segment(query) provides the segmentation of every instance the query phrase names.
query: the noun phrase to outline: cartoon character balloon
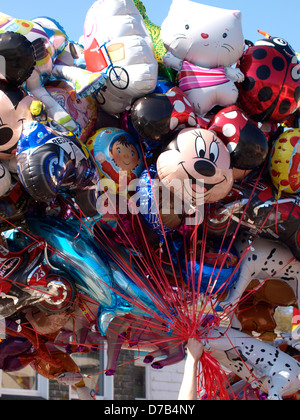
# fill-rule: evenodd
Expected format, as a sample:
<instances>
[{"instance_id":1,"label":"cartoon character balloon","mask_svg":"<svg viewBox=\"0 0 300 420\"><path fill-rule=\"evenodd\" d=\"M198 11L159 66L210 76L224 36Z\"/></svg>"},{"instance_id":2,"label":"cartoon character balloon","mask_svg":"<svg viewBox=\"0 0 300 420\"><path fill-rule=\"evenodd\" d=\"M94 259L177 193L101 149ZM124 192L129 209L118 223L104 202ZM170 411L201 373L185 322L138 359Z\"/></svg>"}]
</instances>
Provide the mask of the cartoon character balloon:
<instances>
[{"instance_id":1,"label":"cartoon character balloon","mask_svg":"<svg viewBox=\"0 0 300 420\"><path fill-rule=\"evenodd\" d=\"M100 171L103 175L112 180L118 185L120 182L120 172L126 172L127 180L126 185L140 176L144 167L142 153L139 143L129 134L126 131L113 127L98 130L87 142L87 146L94 156Z\"/></svg>"},{"instance_id":2,"label":"cartoon character balloon","mask_svg":"<svg viewBox=\"0 0 300 420\"><path fill-rule=\"evenodd\" d=\"M46 89L56 101L56 102L60 104L77 124L77 128L72 127L72 124L66 128L75 133L79 131L78 137L83 143L87 140L95 127L97 120L97 101L91 96L80 98L76 95L75 89L71 85L64 81L51 81L45 87Z\"/></svg>"},{"instance_id":3,"label":"cartoon character balloon","mask_svg":"<svg viewBox=\"0 0 300 420\"><path fill-rule=\"evenodd\" d=\"M44 103L50 118L69 128L77 129L76 121L72 120L71 116L54 100L44 87L44 83L51 77L57 78L59 80L68 80L75 88L77 95L84 97L93 93L104 85L107 77L100 72L93 73L75 66L75 60L72 54L75 48L68 38L64 30L57 22L49 18L39 18L32 21L28 21L14 18L0 12L0 55L5 58L7 64L5 73L1 77L12 83L19 85L26 81L26 86L29 92ZM29 51L29 46L26 50L19 45L21 36L31 47L31 58ZM25 65L24 60L29 60ZM72 44L73 48L69 47Z\"/></svg>"},{"instance_id":4,"label":"cartoon character balloon","mask_svg":"<svg viewBox=\"0 0 300 420\"><path fill-rule=\"evenodd\" d=\"M230 67L239 60L244 50L244 39L242 29L240 12L217 8L200 4L187 0L173 0L169 14L163 23L161 29L161 38L168 52L164 58L164 64L179 71L179 86L186 94L193 105L196 113L201 116L207 114L215 105L226 106L234 104L238 97L238 90L234 82L241 82L245 79L240 69L234 69Z\"/></svg>"},{"instance_id":5,"label":"cartoon character balloon","mask_svg":"<svg viewBox=\"0 0 300 420\"><path fill-rule=\"evenodd\" d=\"M31 107L35 100L36 99L30 96L20 87L10 85L4 81L0 81L0 159L5 160L9 160L14 157L17 149L17 144L27 121L33 121L34 117L31 112Z\"/></svg>"},{"instance_id":6,"label":"cartoon character balloon","mask_svg":"<svg viewBox=\"0 0 300 420\"><path fill-rule=\"evenodd\" d=\"M290 129L283 133L276 141L273 147L270 162L270 173L273 184L277 188L279 197L283 192L291 194L298 194L300 190L300 129Z\"/></svg>"},{"instance_id":7,"label":"cartoon character balloon","mask_svg":"<svg viewBox=\"0 0 300 420\"><path fill-rule=\"evenodd\" d=\"M134 99L150 93L155 89L158 75L158 64L154 54L152 40L147 30L142 17L132 0L98 0L92 6L87 14L84 27L84 37L85 59L88 71L97 72L101 71L108 74L108 79L105 88L99 96L99 102L103 110L110 114L118 114L124 112L132 103Z\"/></svg>"},{"instance_id":8,"label":"cartoon character balloon","mask_svg":"<svg viewBox=\"0 0 300 420\"><path fill-rule=\"evenodd\" d=\"M296 53L287 41L278 37L270 37L268 34L268 38L257 41L254 46L248 48L244 53L240 61L239 68L245 75L245 81L239 87L239 97L238 104L251 119L258 122L264 122L269 121L280 123L284 121L300 107L300 71L299 62Z\"/></svg>"},{"instance_id":9,"label":"cartoon character balloon","mask_svg":"<svg viewBox=\"0 0 300 420\"><path fill-rule=\"evenodd\" d=\"M217 201L226 196L233 186L233 173L231 167L230 155L228 150L221 140L212 131L201 129L195 129L189 128L181 131L175 140L173 140L159 157L157 163L158 175L163 184L170 188L174 188L174 194L182 197L185 202L192 204L196 202L208 203Z\"/></svg>"}]
</instances>

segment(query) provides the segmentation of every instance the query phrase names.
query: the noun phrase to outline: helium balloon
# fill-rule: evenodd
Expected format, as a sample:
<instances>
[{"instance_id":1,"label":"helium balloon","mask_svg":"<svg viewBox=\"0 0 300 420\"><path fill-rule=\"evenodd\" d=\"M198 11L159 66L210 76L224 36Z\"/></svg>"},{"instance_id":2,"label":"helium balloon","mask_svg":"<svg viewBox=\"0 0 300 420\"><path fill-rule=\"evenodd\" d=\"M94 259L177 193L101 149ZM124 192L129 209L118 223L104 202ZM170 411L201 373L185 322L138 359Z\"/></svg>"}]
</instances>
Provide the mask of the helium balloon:
<instances>
[{"instance_id":1,"label":"helium balloon","mask_svg":"<svg viewBox=\"0 0 300 420\"><path fill-rule=\"evenodd\" d=\"M76 134L79 128L79 136L80 141L85 142L90 136L95 127L97 120L97 101L91 96L84 98L79 98L71 85L64 81L51 81L45 87L46 89L51 95L65 110L77 124L78 128L75 129L72 125L68 129ZM64 128L68 128L66 124Z\"/></svg>"},{"instance_id":2,"label":"helium balloon","mask_svg":"<svg viewBox=\"0 0 300 420\"><path fill-rule=\"evenodd\" d=\"M0 159L5 160L11 159L15 156L19 139L23 131L25 123L28 121L32 121L34 117L31 113L30 108L35 99L27 94L23 89L18 87L9 85L5 81L0 81L0 119L2 123L0 127Z\"/></svg>"},{"instance_id":3,"label":"helium balloon","mask_svg":"<svg viewBox=\"0 0 300 420\"><path fill-rule=\"evenodd\" d=\"M300 129L290 129L283 133L276 141L273 147L270 162L270 173L273 184L277 188L279 197L280 197L283 192L291 194L298 194L300 191L300 174L299 170L300 164Z\"/></svg>"},{"instance_id":4,"label":"helium balloon","mask_svg":"<svg viewBox=\"0 0 300 420\"><path fill-rule=\"evenodd\" d=\"M144 169L142 152L139 144L135 138L125 131L118 128L110 127L108 128L98 130L87 142L87 146L94 156L100 171L102 175L112 180L118 185L120 182L120 173L126 172L126 186L132 181L138 179Z\"/></svg>"},{"instance_id":5,"label":"helium balloon","mask_svg":"<svg viewBox=\"0 0 300 420\"><path fill-rule=\"evenodd\" d=\"M161 28L153 23L149 18L145 7L141 0L133 0L136 6L143 18L147 29L151 37L154 49L155 56L157 60L159 68L158 75L176 85L176 72L172 69L164 65L163 61L163 57L167 52L163 44L161 37Z\"/></svg>"},{"instance_id":6,"label":"helium balloon","mask_svg":"<svg viewBox=\"0 0 300 420\"><path fill-rule=\"evenodd\" d=\"M268 151L268 143L266 138L262 131L248 120L248 119L244 114L237 106L233 105L220 111L214 116L209 129L214 131L227 147L230 152L232 165L234 169L249 170L254 169L261 165L266 159Z\"/></svg>"},{"instance_id":7,"label":"helium balloon","mask_svg":"<svg viewBox=\"0 0 300 420\"><path fill-rule=\"evenodd\" d=\"M286 244L292 252L295 257L300 260L300 235L299 228L300 206L297 196L282 193L281 198L276 199L277 192L274 187L271 181L264 176L259 179L255 176L247 178L240 183L235 183L233 188L226 198L207 207L207 225L209 238L218 238L231 235L238 229L243 231L252 232L254 236L258 235L271 240L278 240Z\"/></svg>"},{"instance_id":8,"label":"helium balloon","mask_svg":"<svg viewBox=\"0 0 300 420\"><path fill-rule=\"evenodd\" d=\"M84 51L87 69L93 72L101 72L108 75L105 89L98 96L101 109L110 114L119 114L125 111L135 99L151 93L155 89L158 75L158 64L154 54L152 40L147 30L142 17L132 0L104 0L95 2L88 11L84 26Z\"/></svg>"},{"instance_id":9,"label":"helium balloon","mask_svg":"<svg viewBox=\"0 0 300 420\"><path fill-rule=\"evenodd\" d=\"M5 79L9 83L16 86L22 85L31 75L36 64L36 57L33 45L25 36L19 33L9 32L4 32L0 31L0 56L5 58L5 74L2 74L1 79Z\"/></svg>"},{"instance_id":10,"label":"helium balloon","mask_svg":"<svg viewBox=\"0 0 300 420\"><path fill-rule=\"evenodd\" d=\"M20 85L25 82L27 90L34 96L45 104L49 117L69 129L71 125L74 130L77 128L77 124L58 102L45 90L44 83L51 77L61 80L66 80L74 86L77 95L84 97L92 94L106 83L106 76L101 73L92 73L84 69L75 66L75 60L72 54L68 37L64 30L59 23L50 18L43 17L30 21L20 19L16 19L1 12L0 17L1 55L8 58L9 65L7 68L5 77L9 81L14 82L16 86ZM16 41L25 39L27 43L20 50L16 46ZM13 33L13 35L5 35L5 33Z\"/></svg>"},{"instance_id":11,"label":"helium balloon","mask_svg":"<svg viewBox=\"0 0 300 420\"><path fill-rule=\"evenodd\" d=\"M238 105L251 119L257 122L264 122L269 121L280 123L284 121L300 107L300 90L299 63L295 52L285 39L273 37L271 37L256 42L254 46L248 48L244 53L240 61L239 68L245 75L245 80L239 87L239 96Z\"/></svg>"},{"instance_id":12,"label":"helium balloon","mask_svg":"<svg viewBox=\"0 0 300 420\"><path fill-rule=\"evenodd\" d=\"M199 204L215 202L225 197L229 192L233 185L233 173L231 167L230 155L228 150L221 140L212 131L201 129L189 129L181 130L176 139L171 142L158 158L157 163L158 176L165 186L174 190L174 194L179 196L184 201L191 204L195 202Z\"/></svg>"},{"instance_id":13,"label":"helium balloon","mask_svg":"<svg viewBox=\"0 0 300 420\"><path fill-rule=\"evenodd\" d=\"M193 110L192 106L186 96L178 87L174 87L164 94L155 93L139 99L134 103L131 109L131 120L135 129L143 139L163 143L170 139L175 132L184 128L193 127L197 127L197 120Z\"/></svg>"},{"instance_id":14,"label":"helium balloon","mask_svg":"<svg viewBox=\"0 0 300 420\"><path fill-rule=\"evenodd\" d=\"M212 250L207 247L203 264L201 264L200 258L195 257L195 259L187 259L183 248L179 251L180 271L186 284L191 288L194 288L195 291L200 290L200 293L215 294L221 294L230 289L236 282L239 276L238 261L237 252L233 249L235 248L229 249L229 243L224 243L221 247L216 243ZM178 262L177 255L174 260L174 264Z\"/></svg>"},{"instance_id":15,"label":"helium balloon","mask_svg":"<svg viewBox=\"0 0 300 420\"><path fill-rule=\"evenodd\" d=\"M266 280L273 279L281 280L292 288L297 298L298 306L300 299L298 292L299 288L299 281L297 277L297 273L300 269L300 261L296 260L288 247L281 243L266 239L261 237L257 237L251 241L251 234L242 232L237 237L234 243L235 248L239 255L243 255L240 266L240 274L238 279L234 286L230 289L229 295L227 296L225 301L219 303L224 309L229 305L233 305L239 302L243 294L253 279L257 279L262 285Z\"/></svg>"},{"instance_id":16,"label":"helium balloon","mask_svg":"<svg viewBox=\"0 0 300 420\"><path fill-rule=\"evenodd\" d=\"M174 231L163 224L163 217L160 213L160 206L161 206L159 190L155 187L155 181L157 178L157 171L155 165L151 165L149 168L145 169L139 179L138 194L139 213L141 214L144 221L147 226L150 227L152 231L159 235L162 240L164 240L164 236Z\"/></svg>"},{"instance_id":17,"label":"helium balloon","mask_svg":"<svg viewBox=\"0 0 300 420\"><path fill-rule=\"evenodd\" d=\"M90 156L87 148L74 137L72 133L68 132L62 127L53 122L52 127L36 122L32 122L24 129L18 145L17 154L17 163L19 176L22 183L31 196L36 200L48 203L52 201L62 189L69 192L77 190L83 190L95 186L99 179L97 168Z\"/></svg>"},{"instance_id":18,"label":"helium balloon","mask_svg":"<svg viewBox=\"0 0 300 420\"><path fill-rule=\"evenodd\" d=\"M217 105L225 107L236 103L238 96L238 90L235 84L244 80L243 75L239 69L234 69L230 67L239 60L244 50L244 40L242 29L240 12L217 8L196 3L188 0L180 2L174 1L167 17L161 26L161 38L168 52L164 58L164 65L179 71L179 87L187 96L194 107L195 113L200 116L207 114L211 109Z\"/></svg>"}]
</instances>

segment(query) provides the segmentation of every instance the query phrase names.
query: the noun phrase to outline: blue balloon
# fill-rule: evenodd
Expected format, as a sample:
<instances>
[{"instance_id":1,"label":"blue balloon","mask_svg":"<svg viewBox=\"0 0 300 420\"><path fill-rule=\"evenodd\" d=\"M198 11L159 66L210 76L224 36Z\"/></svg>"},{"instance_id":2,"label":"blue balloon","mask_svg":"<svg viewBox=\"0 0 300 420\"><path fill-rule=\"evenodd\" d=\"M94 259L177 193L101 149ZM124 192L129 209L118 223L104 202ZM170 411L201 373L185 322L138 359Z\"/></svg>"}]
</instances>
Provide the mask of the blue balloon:
<instances>
[{"instance_id":1,"label":"blue balloon","mask_svg":"<svg viewBox=\"0 0 300 420\"><path fill-rule=\"evenodd\" d=\"M167 236L169 234L174 231L162 224L161 218L159 213L158 202L159 198L155 196L155 191L154 184L157 174L156 165L151 165L148 169L144 170L139 180L138 193L138 201L140 213L146 225L161 238L162 243L163 242L166 234Z\"/></svg>"},{"instance_id":2,"label":"blue balloon","mask_svg":"<svg viewBox=\"0 0 300 420\"><path fill-rule=\"evenodd\" d=\"M159 77L157 83L156 87L153 93L157 93L162 94L166 93L175 86L169 81L165 79Z\"/></svg>"},{"instance_id":3,"label":"blue balloon","mask_svg":"<svg viewBox=\"0 0 300 420\"><path fill-rule=\"evenodd\" d=\"M151 286L146 277L133 267L135 274L139 279L138 283L125 272L127 266L132 267L132 262L130 256L126 250L121 250L117 243L118 251L114 257L113 252L97 241L94 235L78 220L74 219L67 222L61 219L50 217L29 217L26 221L31 232L45 239L56 251L49 257L51 264L67 273L74 281L78 290L99 303L98 324L100 333L105 335L109 323L114 317L123 316L129 313L144 316L160 315L163 319L167 319L158 309L164 305L161 298ZM117 263L117 259L123 263Z\"/></svg>"},{"instance_id":4,"label":"blue balloon","mask_svg":"<svg viewBox=\"0 0 300 420\"><path fill-rule=\"evenodd\" d=\"M99 180L99 176L97 166L91 158L87 149L74 135L53 121L46 125L38 122L32 122L27 124L19 140L16 157L19 177L22 184L34 200L49 203L56 197L58 193L84 190L89 187L94 187Z\"/></svg>"}]
</instances>

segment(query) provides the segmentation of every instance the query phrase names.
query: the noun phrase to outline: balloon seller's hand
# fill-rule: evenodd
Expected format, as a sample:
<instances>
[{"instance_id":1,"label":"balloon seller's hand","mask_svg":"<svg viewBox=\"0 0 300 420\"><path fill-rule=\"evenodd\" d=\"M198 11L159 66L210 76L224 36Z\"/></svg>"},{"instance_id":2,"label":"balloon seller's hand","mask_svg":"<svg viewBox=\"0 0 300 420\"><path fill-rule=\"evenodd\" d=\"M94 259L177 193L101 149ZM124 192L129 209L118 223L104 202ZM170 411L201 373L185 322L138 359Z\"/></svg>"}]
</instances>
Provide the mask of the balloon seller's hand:
<instances>
[{"instance_id":1,"label":"balloon seller's hand","mask_svg":"<svg viewBox=\"0 0 300 420\"><path fill-rule=\"evenodd\" d=\"M187 346L188 356L192 357L194 360L198 362L202 356L204 349L203 344L195 338L189 338Z\"/></svg>"}]
</instances>

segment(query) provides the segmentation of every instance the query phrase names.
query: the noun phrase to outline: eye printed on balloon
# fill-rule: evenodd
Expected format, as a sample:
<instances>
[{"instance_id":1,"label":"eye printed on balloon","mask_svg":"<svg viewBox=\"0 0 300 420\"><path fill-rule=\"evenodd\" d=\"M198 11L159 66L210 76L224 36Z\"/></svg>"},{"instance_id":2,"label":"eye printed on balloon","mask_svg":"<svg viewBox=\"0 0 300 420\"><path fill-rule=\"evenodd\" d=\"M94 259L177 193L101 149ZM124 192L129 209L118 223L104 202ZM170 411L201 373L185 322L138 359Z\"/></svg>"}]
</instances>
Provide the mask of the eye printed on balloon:
<instances>
[{"instance_id":1,"label":"eye printed on balloon","mask_svg":"<svg viewBox=\"0 0 300 420\"><path fill-rule=\"evenodd\" d=\"M232 188L233 182L233 173L231 166L230 154L228 150L221 140L213 132L202 129L185 129L180 132L176 139L171 142L166 149L159 157L157 161L158 176L167 188L173 188L176 195L183 195L183 200L186 201L201 203L208 203L217 201L226 196Z\"/></svg>"}]
</instances>

